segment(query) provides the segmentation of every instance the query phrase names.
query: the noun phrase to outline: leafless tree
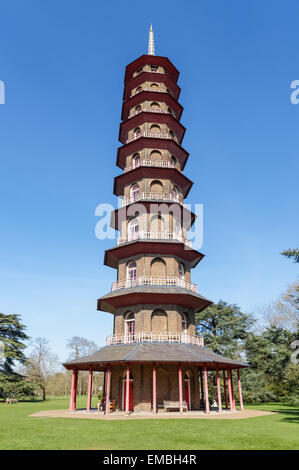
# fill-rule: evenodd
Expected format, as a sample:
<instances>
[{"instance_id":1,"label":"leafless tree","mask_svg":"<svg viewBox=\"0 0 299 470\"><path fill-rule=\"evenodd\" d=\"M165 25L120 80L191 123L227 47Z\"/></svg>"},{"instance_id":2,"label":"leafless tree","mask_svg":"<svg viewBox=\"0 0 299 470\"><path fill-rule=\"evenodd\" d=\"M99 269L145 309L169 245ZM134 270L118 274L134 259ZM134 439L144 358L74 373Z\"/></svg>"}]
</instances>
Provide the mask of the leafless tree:
<instances>
[{"instance_id":1,"label":"leafless tree","mask_svg":"<svg viewBox=\"0 0 299 470\"><path fill-rule=\"evenodd\" d=\"M47 383L49 378L58 368L58 360L57 356L52 353L49 347L47 338L39 338L34 339L36 340L32 342L32 349L28 359L25 372L28 379L30 381L37 384L40 389L42 393L43 400L47 399L46 398L46 391Z\"/></svg>"}]
</instances>

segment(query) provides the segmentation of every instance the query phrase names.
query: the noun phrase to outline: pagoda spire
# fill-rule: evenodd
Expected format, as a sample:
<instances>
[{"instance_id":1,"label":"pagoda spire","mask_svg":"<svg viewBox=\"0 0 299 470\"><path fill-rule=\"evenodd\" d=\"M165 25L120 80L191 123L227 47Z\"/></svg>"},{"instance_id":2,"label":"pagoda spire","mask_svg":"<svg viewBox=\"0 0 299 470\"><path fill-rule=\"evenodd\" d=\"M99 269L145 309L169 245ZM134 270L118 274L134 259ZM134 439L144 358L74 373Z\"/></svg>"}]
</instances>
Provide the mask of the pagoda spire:
<instances>
[{"instance_id":1,"label":"pagoda spire","mask_svg":"<svg viewBox=\"0 0 299 470\"><path fill-rule=\"evenodd\" d=\"M155 55L154 39L154 35L152 27L152 25L151 24L149 33L148 50L148 55Z\"/></svg>"}]
</instances>

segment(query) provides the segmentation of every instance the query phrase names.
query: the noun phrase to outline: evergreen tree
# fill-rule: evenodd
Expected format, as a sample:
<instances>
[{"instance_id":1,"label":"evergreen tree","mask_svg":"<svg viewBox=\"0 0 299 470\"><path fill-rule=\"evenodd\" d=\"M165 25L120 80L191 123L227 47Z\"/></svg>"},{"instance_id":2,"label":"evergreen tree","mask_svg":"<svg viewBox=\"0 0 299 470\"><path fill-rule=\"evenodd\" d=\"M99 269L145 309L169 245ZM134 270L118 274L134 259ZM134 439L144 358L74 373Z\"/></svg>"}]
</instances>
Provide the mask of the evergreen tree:
<instances>
[{"instance_id":1,"label":"evergreen tree","mask_svg":"<svg viewBox=\"0 0 299 470\"><path fill-rule=\"evenodd\" d=\"M15 314L6 315L0 312L0 342L3 346L2 350L4 358L0 362L0 370L7 373L13 373L13 367L15 364L15 360L23 364L26 362L26 358L24 354L24 350L27 346L23 343L30 338L25 334L25 325L21 323L19 315Z\"/></svg>"},{"instance_id":2,"label":"evergreen tree","mask_svg":"<svg viewBox=\"0 0 299 470\"><path fill-rule=\"evenodd\" d=\"M195 320L197 332L203 335L206 347L219 354L227 356L235 359L239 358L243 348L243 342L247 337L253 325L254 321L252 315L243 313L237 305L228 303L220 299L219 302L210 306L203 311L195 314Z\"/></svg>"},{"instance_id":3,"label":"evergreen tree","mask_svg":"<svg viewBox=\"0 0 299 470\"><path fill-rule=\"evenodd\" d=\"M298 248L296 249L290 249L284 250L281 254L291 259L293 259L293 262L298 263L299 263L299 250Z\"/></svg>"}]
</instances>

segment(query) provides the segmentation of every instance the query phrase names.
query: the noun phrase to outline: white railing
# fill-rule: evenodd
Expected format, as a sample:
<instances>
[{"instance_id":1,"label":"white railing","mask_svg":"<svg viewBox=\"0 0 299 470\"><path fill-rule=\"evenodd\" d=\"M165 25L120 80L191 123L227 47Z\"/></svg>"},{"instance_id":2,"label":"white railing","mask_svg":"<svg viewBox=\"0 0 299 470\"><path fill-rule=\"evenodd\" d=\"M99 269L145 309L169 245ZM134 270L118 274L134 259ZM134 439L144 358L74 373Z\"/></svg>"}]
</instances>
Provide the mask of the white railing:
<instances>
[{"instance_id":1,"label":"white railing","mask_svg":"<svg viewBox=\"0 0 299 470\"><path fill-rule=\"evenodd\" d=\"M114 291L120 289L135 287L141 285L162 286L171 287L175 286L176 287L180 287L189 290L193 292L197 292L197 285L180 278L176 277L149 277L143 276L136 279L129 279L122 281L117 281L112 283L111 291Z\"/></svg>"},{"instance_id":2,"label":"white railing","mask_svg":"<svg viewBox=\"0 0 299 470\"><path fill-rule=\"evenodd\" d=\"M162 93L170 93L166 90L158 89L153 89L149 87L145 86L147 87L145 87L139 90L137 90L131 95L134 96L137 94L141 93L143 91L148 91Z\"/></svg>"},{"instance_id":3,"label":"white railing","mask_svg":"<svg viewBox=\"0 0 299 470\"><path fill-rule=\"evenodd\" d=\"M117 245L118 245L132 241L145 239L150 240L150 239L154 240L158 239L167 240L176 240L181 242L190 247L192 247L192 242L185 237L178 233L174 232L154 232L150 231L148 232L144 231L140 231L135 233L126 235L127 236L122 236L117 239Z\"/></svg>"},{"instance_id":4,"label":"white railing","mask_svg":"<svg viewBox=\"0 0 299 470\"><path fill-rule=\"evenodd\" d=\"M163 161L143 160L141 160L141 161L125 167L124 171L125 173L139 167L153 167L172 168L176 168L175 164L171 163L173 162Z\"/></svg>"},{"instance_id":5,"label":"white railing","mask_svg":"<svg viewBox=\"0 0 299 470\"><path fill-rule=\"evenodd\" d=\"M142 108L139 110L137 110L130 115L129 118L129 119L133 117L142 112L149 112L158 113L169 114L173 115L168 110L164 110L159 108L160 109L149 108L145 107L147 108Z\"/></svg>"},{"instance_id":6,"label":"white railing","mask_svg":"<svg viewBox=\"0 0 299 470\"><path fill-rule=\"evenodd\" d=\"M136 140L142 137L158 138L167 139L173 139L174 141L174 136L172 136L168 133L154 133L143 131L141 131L140 134L134 136L127 139L126 143Z\"/></svg>"},{"instance_id":7,"label":"white railing","mask_svg":"<svg viewBox=\"0 0 299 470\"><path fill-rule=\"evenodd\" d=\"M180 201L178 197L168 193L153 193L147 192L149 193L140 193L135 196L128 197L124 197L122 200L122 206L124 206L137 202L141 200L149 200L170 201L178 203L179 203L184 206L183 202Z\"/></svg>"},{"instance_id":8,"label":"white railing","mask_svg":"<svg viewBox=\"0 0 299 470\"><path fill-rule=\"evenodd\" d=\"M204 347L204 340L202 336L190 335L183 333L177 332L157 333L150 333L141 332L127 335L109 335L106 339L106 345L125 344L139 342L160 343L164 342L173 343L183 343L196 345Z\"/></svg>"}]
</instances>

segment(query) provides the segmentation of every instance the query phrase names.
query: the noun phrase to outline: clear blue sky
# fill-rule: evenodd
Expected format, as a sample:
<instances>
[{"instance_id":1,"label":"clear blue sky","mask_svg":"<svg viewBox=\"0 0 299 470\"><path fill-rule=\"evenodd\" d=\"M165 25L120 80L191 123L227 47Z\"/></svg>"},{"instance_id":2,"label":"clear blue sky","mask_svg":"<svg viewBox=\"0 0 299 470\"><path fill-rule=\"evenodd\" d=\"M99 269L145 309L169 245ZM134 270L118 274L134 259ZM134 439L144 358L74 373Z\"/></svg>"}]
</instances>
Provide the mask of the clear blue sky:
<instances>
[{"instance_id":1,"label":"clear blue sky","mask_svg":"<svg viewBox=\"0 0 299 470\"><path fill-rule=\"evenodd\" d=\"M0 79L6 84L6 104L0 106L1 206L0 257L0 312L21 314L31 337L43 336L49 338L51 347L63 361L67 357L66 340L74 335L81 335L103 345L106 336L112 332L112 315L96 311L96 299L109 291L117 272L103 265L104 250L114 243L95 238L95 207L102 202L117 204L113 193L113 179L120 171L115 165L125 65L146 52L149 24L153 22L157 55L168 56L180 71L181 102L184 107L182 122L187 129L183 146L191 153L185 172L195 183L187 202L204 203L204 244L202 250L206 256L193 273L193 281L198 283L200 293L217 302L220 298L237 304L247 312L276 298L297 276L296 266L279 254L283 249L298 246L298 143L299 107L290 103L290 82L299 78L298 58L299 54L299 1L248 0L152 1L147 9L141 1L115 1L111 2L67 0L12 0L1 4L0 53Z\"/></svg>"}]
</instances>

